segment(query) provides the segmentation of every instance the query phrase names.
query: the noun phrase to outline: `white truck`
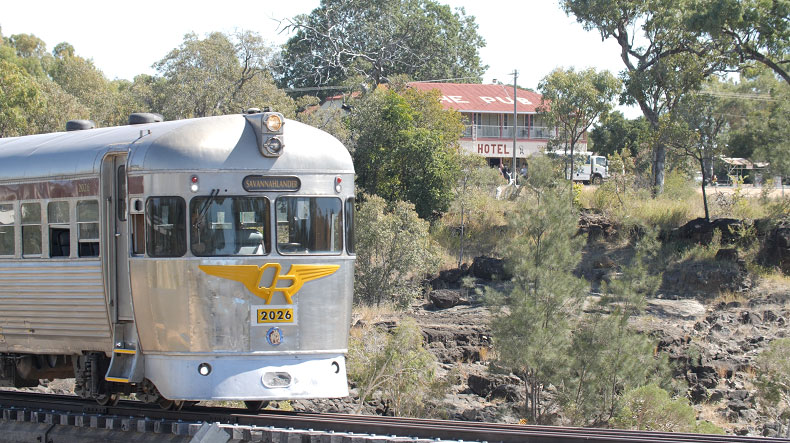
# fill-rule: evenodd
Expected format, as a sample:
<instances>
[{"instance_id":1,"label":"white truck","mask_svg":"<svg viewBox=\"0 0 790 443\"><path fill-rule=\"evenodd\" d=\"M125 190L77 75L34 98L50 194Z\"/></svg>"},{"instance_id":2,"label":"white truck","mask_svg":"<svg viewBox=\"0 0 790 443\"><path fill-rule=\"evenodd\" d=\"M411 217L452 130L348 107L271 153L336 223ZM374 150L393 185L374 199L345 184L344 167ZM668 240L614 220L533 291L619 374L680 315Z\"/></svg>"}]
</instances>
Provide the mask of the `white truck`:
<instances>
[{"instance_id":1,"label":"white truck","mask_svg":"<svg viewBox=\"0 0 790 443\"><path fill-rule=\"evenodd\" d=\"M574 162L573 181L577 181L596 185L601 184L604 180L609 178L608 163L606 157L594 154L590 152L574 152ZM558 158L569 157L564 151L554 151L547 153Z\"/></svg>"}]
</instances>

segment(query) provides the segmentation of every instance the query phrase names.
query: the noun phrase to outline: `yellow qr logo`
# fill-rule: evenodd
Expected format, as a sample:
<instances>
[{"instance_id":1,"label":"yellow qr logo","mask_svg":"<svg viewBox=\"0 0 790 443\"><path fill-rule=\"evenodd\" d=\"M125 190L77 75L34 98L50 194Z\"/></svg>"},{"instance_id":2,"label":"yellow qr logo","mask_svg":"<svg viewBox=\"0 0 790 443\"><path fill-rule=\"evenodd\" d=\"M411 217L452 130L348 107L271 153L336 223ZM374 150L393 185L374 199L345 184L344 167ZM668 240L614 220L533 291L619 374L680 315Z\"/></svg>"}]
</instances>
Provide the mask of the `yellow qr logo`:
<instances>
[{"instance_id":1,"label":"yellow qr logo","mask_svg":"<svg viewBox=\"0 0 790 443\"><path fill-rule=\"evenodd\" d=\"M281 275L281 265L277 263L268 263L261 266L253 265L199 265L200 269L207 274L226 279L240 282L253 294L265 300L266 304L270 304L274 292L281 292L288 304L293 304L292 298L306 282L324 277L332 274L339 269L340 265L312 265L292 264L287 274ZM269 286L260 286L264 273L270 269L274 269L274 276ZM291 282L289 286L285 287L278 286L281 281Z\"/></svg>"}]
</instances>

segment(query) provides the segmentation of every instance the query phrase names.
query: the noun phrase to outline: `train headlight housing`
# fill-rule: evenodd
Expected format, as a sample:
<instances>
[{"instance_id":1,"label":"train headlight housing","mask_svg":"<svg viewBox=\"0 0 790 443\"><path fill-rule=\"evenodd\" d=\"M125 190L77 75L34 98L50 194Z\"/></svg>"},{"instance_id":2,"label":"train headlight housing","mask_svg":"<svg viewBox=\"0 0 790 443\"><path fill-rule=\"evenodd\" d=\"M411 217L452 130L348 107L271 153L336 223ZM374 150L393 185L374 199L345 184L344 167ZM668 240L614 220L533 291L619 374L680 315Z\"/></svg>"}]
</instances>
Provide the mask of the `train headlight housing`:
<instances>
[{"instance_id":1,"label":"train headlight housing","mask_svg":"<svg viewBox=\"0 0 790 443\"><path fill-rule=\"evenodd\" d=\"M283 154L284 144L284 135L283 130L285 121L283 115L277 112L270 112L268 108L264 108L264 112L252 111L248 111L245 117L254 130L257 141L259 150L264 157L278 157Z\"/></svg>"},{"instance_id":2,"label":"train headlight housing","mask_svg":"<svg viewBox=\"0 0 790 443\"><path fill-rule=\"evenodd\" d=\"M283 122L281 114L274 113L270 113L265 115L265 125L269 132L278 132L282 128Z\"/></svg>"},{"instance_id":3,"label":"train headlight housing","mask_svg":"<svg viewBox=\"0 0 790 443\"><path fill-rule=\"evenodd\" d=\"M268 138L264 143L262 153L265 156L277 156L281 155L283 146L282 142L278 136Z\"/></svg>"}]
</instances>

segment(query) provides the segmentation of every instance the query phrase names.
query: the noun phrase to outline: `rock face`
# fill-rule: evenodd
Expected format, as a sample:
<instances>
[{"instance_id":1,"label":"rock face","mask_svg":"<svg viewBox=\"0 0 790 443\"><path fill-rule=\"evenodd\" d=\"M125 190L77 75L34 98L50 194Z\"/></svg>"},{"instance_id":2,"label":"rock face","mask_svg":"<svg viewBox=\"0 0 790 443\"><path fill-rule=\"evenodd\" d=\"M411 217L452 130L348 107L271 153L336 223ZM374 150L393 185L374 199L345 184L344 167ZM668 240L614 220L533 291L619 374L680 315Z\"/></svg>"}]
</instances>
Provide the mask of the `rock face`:
<instances>
[{"instance_id":1,"label":"rock face","mask_svg":"<svg viewBox=\"0 0 790 443\"><path fill-rule=\"evenodd\" d=\"M585 210L580 214L579 225L579 234L587 236L588 243L593 241L609 239L617 236L618 232L617 228L613 222L602 213Z\"/></svg>"},{"instance_id":2,"label":"rock face","mask_svg":"<svg viewBox=\"0 0 790 443\"><path fill-rule=\"evenodd\" d=\"M777 267L785 274L790 274L790 223L786 222L776 227L769 232L765 241L765 245L762 252L763 264L768 266Z\"/></svg>"},{"instance_id":3,"label":"rock face","mask_svg":"<svg viewBox=\"0 0 790 443\"><path fill-rule=\"evenodd\" d=\"M733 243L737 238L737 231L743 227L743 221L729 218L723 218L707 221L703 218L697 218L663 236L667 237L671 240L684 240L699 244L707 244L711 242L715 230L721 231L721 239L722 243Z\"/></svg>"},{"instance_id":4,"label":"rock face","mask_svg":"<svg viewBox=\"0 0 790 443\"><path fill-rule=\"evenodd\" d=\"M661 291L667 295L683 297L706 296L715 296L717 291L744 292L752 288L753 282L747 270L745 262L739 258L737 251L733 249L720 249L714 262L684 262L672 266L665 271L662 278Z\"/></svg>"}]
</instances>

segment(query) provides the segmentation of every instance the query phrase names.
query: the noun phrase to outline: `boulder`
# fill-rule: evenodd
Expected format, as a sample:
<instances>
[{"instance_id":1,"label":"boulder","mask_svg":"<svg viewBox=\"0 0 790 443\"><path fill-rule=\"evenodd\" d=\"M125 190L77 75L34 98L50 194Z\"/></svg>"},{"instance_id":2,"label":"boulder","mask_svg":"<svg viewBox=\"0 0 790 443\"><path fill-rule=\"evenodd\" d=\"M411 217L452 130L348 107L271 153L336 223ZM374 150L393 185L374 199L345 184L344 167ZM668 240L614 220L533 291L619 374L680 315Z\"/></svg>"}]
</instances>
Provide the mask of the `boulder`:
<instances>
[{"instance_id":1,"label":"boulder","mask_svg":"<svg viewBox=\"0 0 790 443\"><path fill-rule=\"evenodd\" d=\"M458 305L461 300L460 292L456 290L442 289L431 291L429 296L430 300L436 308L441 309L446 309Z\"/></svg>"},{"instance_id":2,"label":"boulder","mask_svg":"<svg viewBox=\"0 0 790 443\"><path fill-rule=\"evenodd\" d=\"M504 260L496 258L484 256L474 257L473 263L469 271L475 277L490 281L495 280L503 281L511 279L512 275L506 271L504 264Z\"/></svg>"},{"instance_id":3,"label":"boulder","mask_svg":"<svg viewBox=\"0 0 790 443\"><path fill-rule=\"evenodd\" d=\"M743 226L743 221L729 218L722 218L708 221L703 218L698 218L688 222L684 225L671 231L668 236L670 240L684 240L699 244L707 244L711 242L715 230L721 231L721 239L722 243L734 243L738 236L735 232Z\"/></svg>"},{"instance_id":4,"label":"boulder","mask_svg":"<svg viewBox=\"0 0 790 443\"><path fill-rule=\"evenodd\" d=\"M769 232L765 240L764 246L761 255L761 261L763 265L779 268L784 274L790 274L790 223L786 222L776 227Z\"/></svg>"}]
</instances>

